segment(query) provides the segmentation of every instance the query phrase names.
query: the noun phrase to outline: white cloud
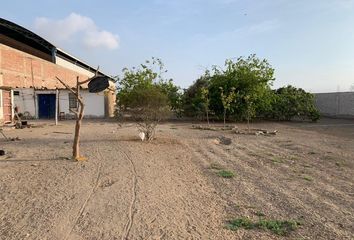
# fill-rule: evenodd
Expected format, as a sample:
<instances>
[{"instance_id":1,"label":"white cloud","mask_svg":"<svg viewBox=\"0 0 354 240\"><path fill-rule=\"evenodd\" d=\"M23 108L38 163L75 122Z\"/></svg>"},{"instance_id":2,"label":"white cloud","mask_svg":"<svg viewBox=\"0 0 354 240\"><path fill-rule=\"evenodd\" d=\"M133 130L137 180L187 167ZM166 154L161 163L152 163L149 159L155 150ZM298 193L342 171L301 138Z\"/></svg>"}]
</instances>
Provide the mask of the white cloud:
<instances>
[{"instance_id":1,"label":"white cloud","mask_svg":"<svg viewBox=\"0 0 354 240\"><path fill-rule=\"evenodd\" d=\"M35 23L35 30L44 37L58 43L69 41L73 39L77 39L87 47L94 48L101 48L114 49L118 48L119 44L119 39L117 35L107 31L99 29L95 23L91 18L75 13L71 13L70 15L62 19L55 20L43 17L36 18Z\"/></svg>"}]
</instances>

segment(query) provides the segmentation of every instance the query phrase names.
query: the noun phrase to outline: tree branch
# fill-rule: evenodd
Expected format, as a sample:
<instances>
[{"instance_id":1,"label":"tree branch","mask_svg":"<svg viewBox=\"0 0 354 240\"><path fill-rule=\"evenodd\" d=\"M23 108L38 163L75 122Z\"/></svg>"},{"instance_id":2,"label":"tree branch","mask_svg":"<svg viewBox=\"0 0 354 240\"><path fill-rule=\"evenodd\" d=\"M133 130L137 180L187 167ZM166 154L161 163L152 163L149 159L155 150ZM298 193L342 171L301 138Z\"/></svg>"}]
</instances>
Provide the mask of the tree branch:
<instances>
[{"instance_id":1,"label":"tree branch","mask_svg":"<svg viewBox=\"0 0 354 240\"><path fill-rule=\"evenodd\" d=\"M59 78L56 76L56 78L64 87L65 85L65 88L75 95L77 97L78 97L78 93L75 91L67 84Z\"/></svg>"},{"instance_id":2,"label":"tree branch","mask_svg":"<svg viewBox=\"0 0 354 240\"><path fill-rule=\"evenodd\" d=\"M88 79L81 82L79 82L79 86L80 85L84 84L90 81L98 75L99 67L99 65L96 70L95 75L93 77L89 78Z\"/></svg>"},{"instance_id":3,"label":"tree branch","mask_svg":"<svg viewBox=\"0 0 354 240\"><path fill-rule=\"evenodd\" d=\"M77 117L79 113L77 113L79 112L72 109L70 109L68 110L76 115L76 117Z\"/></svg>"}]
</instances>

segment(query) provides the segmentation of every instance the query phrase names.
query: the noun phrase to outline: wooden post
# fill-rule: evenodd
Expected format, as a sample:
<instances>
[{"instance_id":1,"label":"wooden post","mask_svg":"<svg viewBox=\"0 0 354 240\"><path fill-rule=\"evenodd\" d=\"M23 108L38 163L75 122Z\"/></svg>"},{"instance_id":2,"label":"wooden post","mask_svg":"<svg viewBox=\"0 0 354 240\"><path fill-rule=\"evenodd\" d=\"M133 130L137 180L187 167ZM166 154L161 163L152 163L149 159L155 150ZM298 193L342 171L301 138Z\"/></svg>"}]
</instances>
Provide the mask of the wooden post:
<instances>
[{"instance_id":1,"label":"wooden post","mask_svg":"<svg viewBox=\"0 0 354 240\"><path fill-rule=\"evenodd\" d=\"M55 113L55 125L58 125L58 119L59 103L59 92L57 88L56 91L56 98Z\"/></svg>"}]
</instances>

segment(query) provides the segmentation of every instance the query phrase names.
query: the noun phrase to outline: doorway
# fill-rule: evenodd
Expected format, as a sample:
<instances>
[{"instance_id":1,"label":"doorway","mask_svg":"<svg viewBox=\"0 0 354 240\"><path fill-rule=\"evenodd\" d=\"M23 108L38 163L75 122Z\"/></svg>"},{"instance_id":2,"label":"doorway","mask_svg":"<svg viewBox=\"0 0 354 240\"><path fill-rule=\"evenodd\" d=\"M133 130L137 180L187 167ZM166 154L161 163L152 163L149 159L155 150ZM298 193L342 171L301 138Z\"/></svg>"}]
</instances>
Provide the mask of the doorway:
<instances>
[{"instance_id":1,"label":"doorway","mask_svg":"<svg viewBox=\"0 0 354 240\"><path fill-rule=\"evenodd\" d=\"M50 119L55 118L56 99L56 95L54 94L38 94L38 115L39 119Z\"/></svg>"}]
</instances>

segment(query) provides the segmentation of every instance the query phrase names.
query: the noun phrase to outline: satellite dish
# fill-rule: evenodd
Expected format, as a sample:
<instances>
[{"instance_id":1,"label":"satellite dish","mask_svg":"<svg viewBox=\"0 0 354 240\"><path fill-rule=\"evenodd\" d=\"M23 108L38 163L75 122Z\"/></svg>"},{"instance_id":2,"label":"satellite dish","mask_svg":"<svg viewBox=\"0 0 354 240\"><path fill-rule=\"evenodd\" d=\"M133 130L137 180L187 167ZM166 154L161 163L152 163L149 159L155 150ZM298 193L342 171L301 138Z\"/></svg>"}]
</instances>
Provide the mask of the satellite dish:
<instances>
[{"instance_id":1,"label":"satellite dish","mask_svg":"<svg viewBox=\"0 0 354 240\"><path fill-rule=\"evenodd\" d=\"M90 93L97 93L102 91L108 88L109 86L109 81L107 77L105 76L95 76L97 77L93 77L92 79L88 84L88 88Z\"/></svg>"}]
</instances>

